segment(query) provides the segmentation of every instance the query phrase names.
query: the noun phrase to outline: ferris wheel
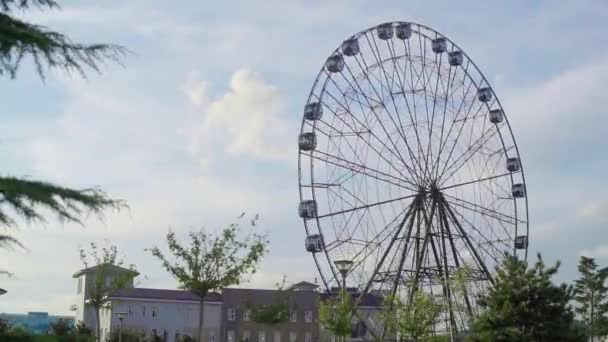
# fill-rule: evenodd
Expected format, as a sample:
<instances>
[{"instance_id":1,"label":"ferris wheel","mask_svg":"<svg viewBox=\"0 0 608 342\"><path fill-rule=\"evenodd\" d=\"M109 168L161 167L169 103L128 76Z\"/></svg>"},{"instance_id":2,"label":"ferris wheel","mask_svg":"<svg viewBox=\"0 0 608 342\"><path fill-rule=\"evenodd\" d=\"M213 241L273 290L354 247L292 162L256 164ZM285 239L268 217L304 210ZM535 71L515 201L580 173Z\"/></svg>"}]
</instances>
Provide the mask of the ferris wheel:
<instances>
[{"instance_id":1,"label":"ferris wheel","mask_svg":"<svg viewBox=\"0 0 608 342\"><path fill-rule=\"evenodd\" d=\"M522 259L527 258L528 240L528 209L525 180L519 151L505 113L492 87L476 65L462 49L442 34L424 25L408 22L389 22L362 31L348 38L330 55L316 78L304 109L299 139L299 215L303 220L306 233L306 250L311 253L327 290L340 286L341 278L335 262L341 260L351 261L345 283L364 295L375 294L412 300L412 291L422 291L437 297L446 304L435 329L451 332L467 330L467 321L476 311L476 297L492 284L491 272L506 254ZM455 283L458 274L466 274L464 290L456 292Z\"/></svg>"}]
</instances>

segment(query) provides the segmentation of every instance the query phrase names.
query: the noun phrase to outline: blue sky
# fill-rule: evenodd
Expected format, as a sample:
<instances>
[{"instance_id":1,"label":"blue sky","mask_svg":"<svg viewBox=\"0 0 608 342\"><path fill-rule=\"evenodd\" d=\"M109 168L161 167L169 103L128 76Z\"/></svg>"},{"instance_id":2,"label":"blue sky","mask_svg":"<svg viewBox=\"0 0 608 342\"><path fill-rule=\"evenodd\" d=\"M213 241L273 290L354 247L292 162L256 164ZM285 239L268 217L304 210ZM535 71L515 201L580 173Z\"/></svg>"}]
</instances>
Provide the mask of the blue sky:
<instances>
[{"instance_id":1,"label":"blue sky","mask_svg":"<svg viewBox=\"0 0 608 342\"><path fill-rule=\"evenodd\" d=\"M285 274L291 281L314 279L316 270L303 247L304 230L295 210L298 201L296 140L303 105L317 73L328 54L349 35L387 20L417 21L440 31L466 50L489 79L503 103L520 148L527 177L530 206L532 256L538 250L549 260L564 260L560 280L575 277L576 258L582 253L596 257L608 265L608 186L604 179L608 166L607 89L608 81L608 4L604 1L515 1L490 3L486 1L324 1L284 0L216 2L181 1L177 7L173 2L149 0L120 1L64 1L61 12L36 12L26 15L32 20L66 32L78 40L115 42L129 47L135 54L124 60L124 67L108 65L101 76L90 73L88 80L52 73L44 83L26 66L15 81L0 81L3 109L0 119L0 152L4 161L3 173L48 180L79 187L98 185L115 197L127 200L131 210L108 214L103 221L91 217L83 227L52 221L9 231L26 243L28 251L1 252L0 268L14 271L16 277L0 279L0 286L10 291L0 300L0 312L48 311L67 314L76 287L70 275L81 267L77 247L109 238L148 278L139 285L149 287L175 287L175 283L143 249L161 243L168 227L181 233L204 226L213 229L230 222L242 211L261 214L260 229L269 233L272 250L248 286L271 286Z\"/></svg>"}]
</instances>

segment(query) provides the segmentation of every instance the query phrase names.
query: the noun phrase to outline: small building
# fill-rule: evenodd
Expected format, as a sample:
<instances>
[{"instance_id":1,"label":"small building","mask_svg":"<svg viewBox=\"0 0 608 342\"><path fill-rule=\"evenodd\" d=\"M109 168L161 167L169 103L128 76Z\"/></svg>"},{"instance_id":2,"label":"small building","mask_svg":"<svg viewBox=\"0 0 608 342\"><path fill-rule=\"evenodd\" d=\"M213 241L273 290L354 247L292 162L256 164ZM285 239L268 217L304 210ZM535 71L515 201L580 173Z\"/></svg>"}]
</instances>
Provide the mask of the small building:
<instances>
[{"instance_id":1,"label":"small building","mask_svg":"<svg viewBox=\"0 0 608 342\"><path fill-rule=\"evenodd\" d=\"M74 317L69 316L49 315L48 312L29 312L26 314L18 314L0 313L0 319L6 320L11 326L18 326L23 328L27 331L34 334L43 334L49 332L51 323L58 321L60 319L66 320L71 326L74 326Z\"/></svg>"},{"instance_id":2,"label":"small building","mask_svg":"<svg viewBox=\"0 0 608 342\"><path fill-rule=\"evenodd\" d=\"M319 341L319 329L318 310L319 294L317 290L318 286L307 282L300 282L285 290L226 288L223 292L222 335L225 342L313 342ZM262 309L270 305L284 305L288 310L288 318L286 322L272 324L257 322L254 315L256 310Z\"/></svg>"},{"instance_id":3,"label":"small building","mask_svg":"<svg viewBox=\"0 0 608 342\"><path fill-rule=\"evenodd\" d=\"M118 313L124 313L122 325L124 330L145 337L157 336L166 342L174 342L180 337L186 335L195 338L198 334L200 304L199 297L187 291L158 289L134 288L132 280L126 287L110 295L108 308L100 310L100 328L101 340L105 341L112 333L118 330L120 323ZM94 288L99 266L95 266L76 272L73 277L77 280L77 302L74 306L76 322L82 322L95 333L96 329L95 309L89 301ZM221 295L214 294L205 299L204 325L202 342L219 342L221 305ZM110 283L115 276L134 271L120 267L112 266L105 269L106 277L103 281Z\"/></svg>"}]
</instances>

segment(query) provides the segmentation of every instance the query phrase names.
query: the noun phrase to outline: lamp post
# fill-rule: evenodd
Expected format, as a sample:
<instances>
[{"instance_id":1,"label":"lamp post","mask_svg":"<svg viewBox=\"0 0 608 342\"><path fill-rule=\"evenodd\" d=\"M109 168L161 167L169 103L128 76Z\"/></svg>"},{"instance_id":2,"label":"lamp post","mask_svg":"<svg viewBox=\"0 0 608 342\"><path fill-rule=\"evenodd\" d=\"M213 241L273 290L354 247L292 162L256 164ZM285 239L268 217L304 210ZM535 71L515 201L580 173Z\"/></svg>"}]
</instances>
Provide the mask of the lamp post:
<instances>
[{"instance_id":1,"label":"lamp post","mask_svg":"<svg viewBox=\"0 0 608 342\"><path fill-rule=\"evenodd\" d=\"M353 263L351 260L337 260L333 262L339 271L342 277L342 291L343 300L346 300L343 298L346 298L347 294L346 281L346 277L348 273L352 269ZM342 336L341 340L344 342L346 341L346 336Z\"/></svg>"},{"instance_id":2,"label":"lamp post","mask_svg":"<svg viewBox=\"0 0 608 342\"><path fill-rule=\"evenodd\" d=\"M116 314L119 320L119 329L118 338L119 342L122 342L122 333L123 321L127 313L125 312L117 312Z\"/></svg>"},{"instance_id":3,"label":"lamp post","mask_svg":"<svg viewBox=\"0 0 608 342\"><path fill-rule=\"evenodd\" d=\"M333 262L339 271L342 277L342 288L345 292L346 290L346 277L348 273L351 269L353 265L353 262L349 260L337 260Z\"/></svg>"}]
</instances>

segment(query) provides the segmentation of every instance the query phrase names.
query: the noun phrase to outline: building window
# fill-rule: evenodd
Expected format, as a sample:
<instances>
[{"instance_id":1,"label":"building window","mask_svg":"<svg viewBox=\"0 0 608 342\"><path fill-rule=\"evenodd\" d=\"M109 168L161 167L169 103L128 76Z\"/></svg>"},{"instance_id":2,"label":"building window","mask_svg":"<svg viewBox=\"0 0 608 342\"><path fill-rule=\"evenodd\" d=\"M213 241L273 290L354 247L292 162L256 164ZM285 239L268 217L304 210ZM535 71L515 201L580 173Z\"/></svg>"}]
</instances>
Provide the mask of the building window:
<instances>
[{"instance_id":1,"label":"building window","mask_svg":"<svg viewBox=\"0 0 608 342\"><path fill-rule=\"evenodd\" d=\"M245 330L244 332L243 330L242 342L251 342L251 334L249 330Z\"/></svg>"},{"instance_id":2,"label":"building window","mask_svg":"<svg viewBox=\"0 0 608 342\"><path fill-rule=\"evenodd\" d=\"M291 311L290 314L290 322L294 322L293 323L297 322L297 312L295 311Z\"/></svg>"},{"instance_id":3,"label":"building window","mask_svg":"<svg viewBox=\"0 0 608 342\"><path fill-rule=\"evenodd\" d=\"M212 332L210 332L209 342L215 342L215 334Z\"/></svg>"},{"instance_id":4,"label":"building window","mask_svg":"<svg viewBox=\"0 0 608 342\"><path fill-rule=\"evenodd\" d=\"M257 341L262 342L266 342L266 335L264 331L260 331L259 334L259 340Z\"/></svg>"},{"instance_id":5,"label":"building window","mask_svg":"<svg viewBox=\"0 0 608 342\"><path fill-rule=\"evenodd\" d=\"M235 332L233 330L229 330L227 333L227 342L235 342Z\"/></svg>"},{"instance_id":6,"label":"building window","mask_svg":"<svg viewBox=\"0 0 608 342\"><path fill-rule=\"evenodd\" d=\"M305 322L308 323L312 323L313 317L313 315L312 311L305 311Z\"/></svg>"},{"instance_id":7,"label":"building window","mask_svg":"<svg viewBox=\"0 0 608 342\"><path fill-rule=\"evenodd\" d=\"M306 332L305 335L305 337L304 342L312 342L312 334L310 332Z\"/></svg>"},{"instance_id":8,"label":"building window","mask_svg":"<svg viewBox=\"0 0 608 342\"><path fill-rule=\"evenodd\" d=\"M289 342L296 342L297 340L297 333L295 332L290 332L289 335Z\"/></svg>"},{"instance_id":9,"label":"building window","mask_svg":"<svg viewBox=\"0 0 608 342\"><path fill-rule=\"evenodd\" d=\"M82 291L82 277L79 277L78 280L77 292L79 295Z\"/></svg>"},{"instance_id":10,"label":"building window","mask_svg":"<svg viewBox=\"0 0 608 342\"><path fill-rule=\"evenodd\" d=\"M246 309L243 313L243 320L246 321L250 321L251 311L252 310Z\"/></svg>"},{"instance_id":11,"label":"building window","mask_svg":"<svg viewBox=\"0 0 608 342\"><path fill-rule=\"evenodd\" d=\"M228 321L235 321L236 317L236 310L233 308L228 308L227 313L227 317Z\"/></svg>"},{"instance_id":12,"label":"building window","mask_svg":"<svg viewBox=\"0 0 608 342\"><path fill-rule=\"evenodd\" d=\"M281 342L281 335L280 331L274 331L274 341L272 342Z\"/></svg>"},{"instance_id":13,"label":"building window","mask_svg":"<svg viewBox=\"0 0 608 342\"><path fill-rule=\"evenodd\" d=\"M131 305L129 305L128 308L128 316L133 316L133 309Z\"/></svg>"},{"instance_id":14,"label":"building window","mask_svg":"<svg viewBox=\"0 0 608 342\"><path fill-rule=\"evenodd\" d=\"M142 316L145 317L146 315L146 307L144 306L142 306Z\"/></svg>"},{"instance_id":15,"label":"building window","mask_svg":"<svg viewBox=\"0 0 608 342\"><path fill-rule=\"evenodd\" d=\"M175 336L175 340L176 342L180 341L180 336L181 338L179 331L176 331Z\"/></svg>"},{"instance_id":16,"label":"building window","mask_svg":"<svg viewBox=\"0 0 608 342\"><path fill-rule=\"evenodd\" d=\"M152 307L152 317L158 317L158 308L156 307Z\"/></svg>"}]
</instances>

